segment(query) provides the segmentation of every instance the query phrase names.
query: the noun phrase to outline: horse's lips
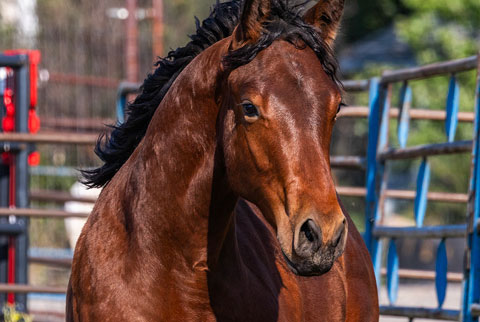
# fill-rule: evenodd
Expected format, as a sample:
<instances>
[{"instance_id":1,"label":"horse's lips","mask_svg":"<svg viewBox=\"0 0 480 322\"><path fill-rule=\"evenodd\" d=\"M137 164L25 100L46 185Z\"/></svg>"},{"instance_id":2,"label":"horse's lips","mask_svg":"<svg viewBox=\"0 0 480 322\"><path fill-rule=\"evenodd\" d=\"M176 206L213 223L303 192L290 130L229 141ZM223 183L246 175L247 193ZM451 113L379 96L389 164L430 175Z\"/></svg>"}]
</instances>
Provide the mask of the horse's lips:
<instances>
[{"instance_id":1,"label":"horse's lips","mask_svg":"<svg viewBox=\"0 0 480 322\"><path fill-rule=\"evenodd\" d=\"M308 277L309 276L319 276L329 272L333 265L333 263L341 254L337 256L335 256L335 258L327 267L319 268L316 269L311 271L302 269L302 265L299 267L293 262L289 259L287 255L283 252L283 248L282 250L282 254L289 268L295 275Z\"/></svg>"},{"instance_id":2,"label":"horse's lips","mask_svg":"<svg viewBox=\"0 0 480 322\"><path fill-rule=\"evenodd\" d=\"M282 254L286 262L288 267L297 275L300 275L297 269L293 263L283 251L282 249Z\"/></svg>"}]
</instances>

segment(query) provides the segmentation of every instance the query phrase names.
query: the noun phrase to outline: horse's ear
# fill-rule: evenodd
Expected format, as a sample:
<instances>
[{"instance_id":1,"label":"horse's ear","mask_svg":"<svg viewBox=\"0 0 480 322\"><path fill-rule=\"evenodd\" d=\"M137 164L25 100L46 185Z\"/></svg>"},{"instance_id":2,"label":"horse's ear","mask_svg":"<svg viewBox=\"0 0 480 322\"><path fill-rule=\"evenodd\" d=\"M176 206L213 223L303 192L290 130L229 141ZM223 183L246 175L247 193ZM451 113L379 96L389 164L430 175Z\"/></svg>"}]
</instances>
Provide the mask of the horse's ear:
<instances>
[{"instance_id":1,"label":"horse's ear","mask_svg":"<svg viewBox=\"0 0 480 322\"><path fill-rule=\"evenodd\" d=\"M335 39L340 22L343 13L344 5L345 0L316 0L316 4L306 12L303 18L306 23L316 26L320 31L326 42L331 46Z\"/></svg>"},{"instance_id":2,"label":"horse's ear","mask_svg":"<svg viewBox=\"0 0 480 322\"><path fill-rule=\"evenodd\" d=\"M271 0L245 0L243 6L241 15L239 21L239 23L233 32L232 37L231 50L237 49L248 43L254 43L257 41L261 34L263 24L268 18L270 12L271 4Z\"/></svg>"}]
</instances>

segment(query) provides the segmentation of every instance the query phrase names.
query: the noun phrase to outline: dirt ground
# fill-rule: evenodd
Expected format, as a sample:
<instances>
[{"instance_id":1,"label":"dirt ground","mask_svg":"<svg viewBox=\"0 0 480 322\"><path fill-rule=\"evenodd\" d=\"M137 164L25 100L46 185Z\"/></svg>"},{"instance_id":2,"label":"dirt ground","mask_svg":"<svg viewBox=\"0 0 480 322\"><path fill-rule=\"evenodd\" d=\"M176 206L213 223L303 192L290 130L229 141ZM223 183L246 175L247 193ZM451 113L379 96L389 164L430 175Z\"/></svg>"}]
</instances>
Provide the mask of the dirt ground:
<instances>
[{"instance_id":1,"label":"dirt ground","mask_svg":"<svg viewBox=\"0 0 480 322\"><path fill-rule=\"evenodd\" d=\"M437 308L438 306L434 281L428 283L414 284L401 284L399 287L398 297L395 305L400 306L413 306L431 308ZM445 301L442 308L449 309L459 310L461 303L462 286L461 283L448 283ZM380 321L383 322L409 322L408 318L381 316ZM386 287L382 286L380 294L380 305L389 305L388 297ZM440 321L438 320L420 319L414 319L415 322Z\"/></svg>"}]
</instances>

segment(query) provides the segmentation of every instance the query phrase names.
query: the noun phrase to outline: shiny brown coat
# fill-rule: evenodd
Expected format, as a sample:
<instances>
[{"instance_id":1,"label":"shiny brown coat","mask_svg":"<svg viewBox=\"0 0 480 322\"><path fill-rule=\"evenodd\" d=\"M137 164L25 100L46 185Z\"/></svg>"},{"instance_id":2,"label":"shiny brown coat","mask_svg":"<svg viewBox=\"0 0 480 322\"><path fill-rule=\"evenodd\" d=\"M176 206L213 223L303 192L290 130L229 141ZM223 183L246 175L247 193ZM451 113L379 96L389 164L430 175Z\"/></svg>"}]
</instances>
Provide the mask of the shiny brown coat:
<instances>
[{"instance_id":1,"label":"shiny brown coat","mask_svg":"<svg viewBox=\"0 0 480 322\"><path fill-rule=\"evenodd\" d=\"M362 239L337 197L331 175L329 161L330 138L341 97L336 84L327 75L313 51L279 39L258 54L250 63L227 72L222 64L223 57L230 51L255 41L259 34L259 23L270 9L267 1L246 1L241 21L233 35L213 45L193 60L175 81L156 112L142 141L132 155L102 192L77 244L67 298L67 321L342 321L361 322L378 321L377 291L371 261ZM314 25L320 18L326 41L333 40L344 1L321 1L306 14L305 19ZM244 111L247 105L255 106L257 115L252 116ZM312 232L305 226L310 221Z\"/></svg>"}]
</instances>

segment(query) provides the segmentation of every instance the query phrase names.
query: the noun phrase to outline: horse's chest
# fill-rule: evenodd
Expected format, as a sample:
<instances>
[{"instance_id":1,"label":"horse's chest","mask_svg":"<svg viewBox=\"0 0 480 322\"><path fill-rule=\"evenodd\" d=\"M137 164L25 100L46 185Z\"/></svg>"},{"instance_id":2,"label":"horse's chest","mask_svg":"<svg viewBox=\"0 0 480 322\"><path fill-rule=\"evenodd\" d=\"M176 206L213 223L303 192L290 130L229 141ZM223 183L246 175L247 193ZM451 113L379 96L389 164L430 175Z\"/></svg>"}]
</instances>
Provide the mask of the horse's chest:
<instances>
[{"instance_id":1,"label":"horse's chest","mask_svg":"<svg viewBox=\"0 0 480 322\"><path fill-rule=\"evenodd\" d=\"M271 280L267 279L262 280L254 275L250 274L242 277L239 276L235 279L226 279L222 281L211 281L209 287L210 303L217 321L261 321L265 322L282 321L296 321L291 319L285 320L281 318L284 308L282 308L285 296L281 295L281 287Z\"/></svg>"},{"instance_id":2,"label":"horse's chest","mask_svg":"<svg viewBox=\"0 0 480 322\"><path fill-rule=\"evenodd\" d=\"M257 252L260 247L243 248L241 244L242 265L235 266L225 265L218 271L212 271L207 275L210 304L217 321L260 321L264 322L283 321L290 322L303 320L301 292L294 276L284 267L278 263L273 251L263 253L261 257Z\"/></svg>"}]
</instances>

